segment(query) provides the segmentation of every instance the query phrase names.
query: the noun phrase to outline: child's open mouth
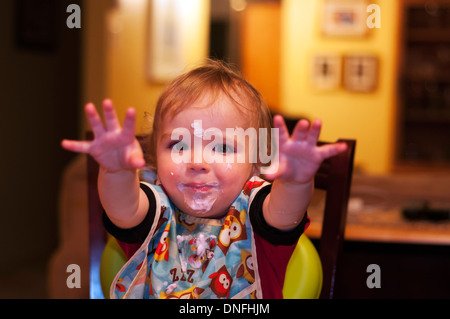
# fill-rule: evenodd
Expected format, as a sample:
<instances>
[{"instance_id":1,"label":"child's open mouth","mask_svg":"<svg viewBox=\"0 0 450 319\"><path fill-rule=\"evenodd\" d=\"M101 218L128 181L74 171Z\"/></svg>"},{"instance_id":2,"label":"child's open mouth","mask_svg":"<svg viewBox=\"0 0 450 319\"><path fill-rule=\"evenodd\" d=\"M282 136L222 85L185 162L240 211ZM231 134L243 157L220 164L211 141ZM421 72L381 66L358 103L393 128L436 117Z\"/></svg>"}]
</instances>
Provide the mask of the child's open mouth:
<instances>
[{"instance_id":1,"label":"child's open mouth","mask_svg":"<svg viewBox=\"0 0 450 319\"><path fill-rule=\"evenodd\" d=\"M211 184L195 183L189 183L187 184L181 184L181 188L184 188L189 190L193 192L207 192L216 189L218 189L218 184L216 183Z\"/></svg>"},{"instance_id":2,"label":"child's open mouth","mask_svg":"<svg viewBox=\"0 0 450 319\"><path fill-rule=\"evenodd\" d=\"M178 189L184 196L184 201L191 210L201 214L210 211L213 205L220 195L221 193L218 183L182 183L178 185Z\"/></svg>"}]
</instances>

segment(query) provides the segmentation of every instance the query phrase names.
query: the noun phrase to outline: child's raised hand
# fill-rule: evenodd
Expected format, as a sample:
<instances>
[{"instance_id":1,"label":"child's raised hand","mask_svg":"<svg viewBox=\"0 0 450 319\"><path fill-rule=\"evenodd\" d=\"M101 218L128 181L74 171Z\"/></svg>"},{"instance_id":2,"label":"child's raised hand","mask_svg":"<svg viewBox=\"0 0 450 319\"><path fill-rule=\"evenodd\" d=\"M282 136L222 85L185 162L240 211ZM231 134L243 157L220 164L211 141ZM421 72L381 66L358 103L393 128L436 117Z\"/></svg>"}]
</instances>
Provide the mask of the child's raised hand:
<instances>
[{"instance_id":1,"label":"child's raised hand","mask_svg":"<svg viewBox=\"0 0 450 319\"><path fill-rule=\"evenodd\" d=\"M323 160L346 150L348 146L344 143L329 144L321 146L317 146L317 142L319 137L322 124L320 120L314 120L311 126L307 120L300 120L296 125L290 137L283 116L277 115L274 118L274 127L279 129L279 167L276 173L265 176L272 180L277 179L289 182L301 184L310 182L313 178Z\"/></svg>"},{"instance_id":2,"label":"child's raised hand","mask_svg":"<svg viewBox=\"0 0 450 319\"><path fill-rule=\"evenodd\" d=\"M103 100L103 107L105 122L105 127L93 103L90 103L85 106L85 112L95 138L91 141L82 141L62 140L62 147L71 151L83 153L87 153L94 157L101 167L107 171L114 172L122 170L129 170L141 168L145 165L145 161L143 157L143 153L139 143L135 137L135 110L131 108L127 111L123 127L121 127L111 100Z\"/></svg>"}]
</instances>

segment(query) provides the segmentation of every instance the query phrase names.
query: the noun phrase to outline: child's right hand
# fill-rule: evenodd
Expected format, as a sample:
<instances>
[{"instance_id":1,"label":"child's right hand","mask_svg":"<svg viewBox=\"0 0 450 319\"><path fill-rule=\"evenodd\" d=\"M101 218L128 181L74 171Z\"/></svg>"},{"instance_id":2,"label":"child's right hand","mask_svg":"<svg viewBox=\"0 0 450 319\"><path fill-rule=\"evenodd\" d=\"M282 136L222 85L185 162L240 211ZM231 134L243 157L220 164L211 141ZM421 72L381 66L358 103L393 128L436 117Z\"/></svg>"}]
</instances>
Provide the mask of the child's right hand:
<instances>
[{"instance_id":1,"label":"child's right hand","mask_svg":"<svg viewBox=\"0 0 450 319\"><path fill-rule=\"evenodd\" d=\"M61 144L63 148L71 151L91 154L103 169L109 172L116 172L122 170L133 170L144 167L145 163L141 147L135 136L135 110L130 107L127 111L122 129L111 101L108 99L103 101L103 108L106 127L104 126L100 117L96 110L94 104L90 103L85 106L85 112L93 132L95 138L91 141L81 141L63 140Z\"/></svg>"}]
</instances>

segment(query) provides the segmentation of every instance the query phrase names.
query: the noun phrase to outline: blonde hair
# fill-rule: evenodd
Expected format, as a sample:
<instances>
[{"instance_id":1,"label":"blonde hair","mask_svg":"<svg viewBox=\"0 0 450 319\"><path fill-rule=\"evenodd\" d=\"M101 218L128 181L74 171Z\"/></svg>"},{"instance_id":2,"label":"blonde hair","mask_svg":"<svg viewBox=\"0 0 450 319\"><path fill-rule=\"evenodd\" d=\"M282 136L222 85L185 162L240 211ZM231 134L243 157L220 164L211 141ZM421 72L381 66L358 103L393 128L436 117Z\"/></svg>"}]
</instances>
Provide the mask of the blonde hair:
<instances>
[{"instance_id":1,"label":"blonde hair","mask_svg":"<svg viewBox=\"0 0 450 319\"><path fill-rule=\"evenodd\" d=\"M268 144L270 148L270 131L272 120L271 112L261 95L239 72L232 69L229 65L222 61L208 59L204 64L188 72L177 77L168 85L159 98L156 107L153 122L153 128L148 140L144 148L146 148L146 158L148 165L157 170L156 161L156 150L158 134L160 130L160 125L164 117L169 116L173 117L185 109L206 96L210 98L213 104L220 96L225 96L235 103L237 108L245 115L250 117L251 125L257 128L267 128L269 133L268 136Z\"/></svg>"}]
</instances>

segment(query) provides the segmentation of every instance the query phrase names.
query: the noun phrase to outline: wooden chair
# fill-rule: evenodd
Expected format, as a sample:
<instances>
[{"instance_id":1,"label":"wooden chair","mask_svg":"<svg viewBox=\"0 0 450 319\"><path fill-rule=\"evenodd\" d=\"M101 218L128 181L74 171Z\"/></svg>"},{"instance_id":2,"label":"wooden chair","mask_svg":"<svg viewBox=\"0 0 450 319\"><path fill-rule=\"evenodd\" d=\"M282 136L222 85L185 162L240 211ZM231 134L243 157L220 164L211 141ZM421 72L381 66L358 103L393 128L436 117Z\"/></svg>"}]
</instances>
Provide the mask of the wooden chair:
<instances>
[{"instance_id":1,"label":"wooden chair","mask_svg":"<svg viewBox=\"0 0 450 319\"><path fill-rule=\"evenodd\" d=\"M347 213L347 209L353 172L354 156L356 145L356 140L350 139L340 139L336 142L345 142L347 145L347 151L324 161L321 165L315 177L315 188L320 189L325 191L325 205L323 217L321 237L319 243L319 255L322 263L323 273L323 284L320 299L333 299L334 293L336 274L339 264L339 258L342 252ZM285 118L285 122L291 134L299 118ZM318 145L326 144L326 142L319 142Z\"/></svg>"},{"instance_id":2,"label":"wooden chair","mask_svg":"<svg viewBox=\"0 0 450 319\"><path fill-rule=\"evenodd\" d=\"M343 142L347 143L347 151L331 158L323 162L315 177L315 188L326 191L324 215L323 216L322 231L319 246L319 255L322 263L323 273L323 284L320 298L332 299L334 295L336 273L339 266L339 258L342 252L343 246L349 196L353 170L354 155L356 144L356 140L340 139L336 142Z\"/></svg>"},{"instance_id":3,"label":"wooden chair","mask_svg":"<svg viewBox=\"0 0 450 319\"><path fill-rule=\"evenodd\" d=\"M338 269L339 259L342 250L347 212L347 206L349 198L356 141L341 139L337 142L345 142L348 146L347 151L323 162L315 177L315 187L326 191L322 233L319 244L319 255L322 263L323 273L323 284L320 298L333 298L336 273ZM102 223L102 208L98 196L97 185L98 165L92 157L88 156L87 166L88 174L89 231L90 241L90 298L97 299L103 297L100 281L100 263L107 236ZM286 121L289 129L293 128L291 121Z\"/></svg>"}]
</instances>

